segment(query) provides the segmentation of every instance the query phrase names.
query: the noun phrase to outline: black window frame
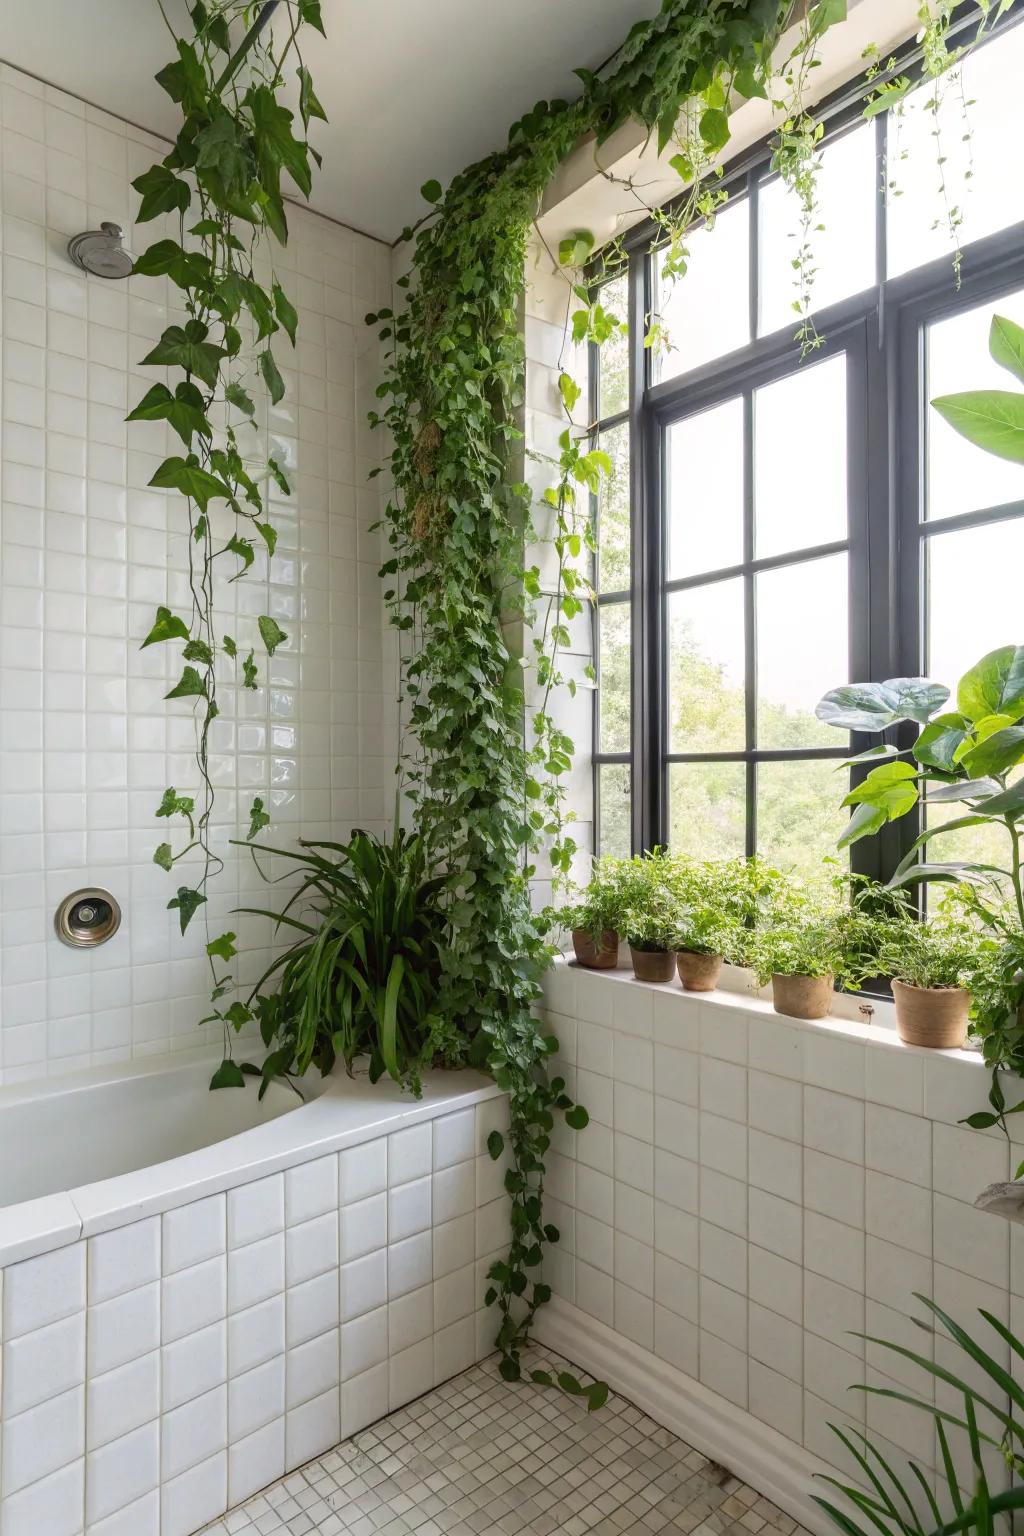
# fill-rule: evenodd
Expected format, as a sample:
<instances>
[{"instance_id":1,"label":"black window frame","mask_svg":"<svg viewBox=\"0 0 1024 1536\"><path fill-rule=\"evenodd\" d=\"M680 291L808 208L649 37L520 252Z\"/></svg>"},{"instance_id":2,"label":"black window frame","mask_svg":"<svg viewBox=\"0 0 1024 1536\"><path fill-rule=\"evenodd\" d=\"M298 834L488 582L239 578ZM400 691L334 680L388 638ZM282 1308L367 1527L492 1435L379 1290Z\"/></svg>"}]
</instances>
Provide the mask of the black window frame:
<instances>
[{"instance_id":1,"label":"black window frame","mask_svg":"<svg viewBox=\"0 0 1024 1536\"><path fill-rule=\"evenodd\" d=\"M874 119L877 197L874 286L814 314L826 345L805 363L790 329L758 336L758 219L759 188L772 178L767 138L736 159L721 184L750 203L749 299L753 340L748 345L673 379L653 382L651 353L644 345L646 319L653 312L658 228L652 220L632 228L622 243L628 265L629 387L627 409L600 420L599 348L591 346L590 418L599 433L628 419L630 437L631 584L628 592L598 593L598 610L604 603L631 601L631 748L629 752L601 752L597 703L592 746L595 851L600 851L600 767L608 763L627 763L631 775L632 847L635 853L668 844L668 762L698 759L743 761L746 768L746 853L756 851L756 783L757 762L838 758L861 751L878 739L854 734L833 748L761 750L753 744L751 710L756 707L755 628L749 600L754 570L792 563L803 552L757 562L750 547L751 496L746 486L745 560L739 569L745 577L746 609L747 739L742 753L669 753L666 666L665 516L662 492L663 442L667 422L835 354L841 342L853 365L847 370L850 676L855 681L925 673L925 583L921 577L928 540L960 528L1024 517L1024 500L928 522L923 511L925 403L924 332L930 322L1024 287L1024 220L963 247L963 266L959 287L948 254L899 276L886 277L886 205L883 193L889 113L880 113ZM922 828L919 812L884 827L878 835L851 847L851 868L876 879L887 879ZM852 81L818 110L825 125L824 147L863 123L863 80ZM896 53L892 73L920 74L920 49L914 43ZM981 47L1024 19L1011 11L994 25ZM954 29L977 23L976 8L965 4L954 20ZM746 421L747 479L750 474L750 412ZM854 441L864 443L864 462L849 453ZM853 782L867 770L852 769Z\"/></svg>"}]
</instances>

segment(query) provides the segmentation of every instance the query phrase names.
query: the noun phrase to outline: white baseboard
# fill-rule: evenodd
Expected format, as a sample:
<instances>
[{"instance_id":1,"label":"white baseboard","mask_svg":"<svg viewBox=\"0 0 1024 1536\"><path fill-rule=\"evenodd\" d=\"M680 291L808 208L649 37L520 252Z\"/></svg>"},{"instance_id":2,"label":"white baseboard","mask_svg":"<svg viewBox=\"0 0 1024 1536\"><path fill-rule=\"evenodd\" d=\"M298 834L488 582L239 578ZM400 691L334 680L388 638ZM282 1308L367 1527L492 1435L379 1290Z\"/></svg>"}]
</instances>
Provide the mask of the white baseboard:
<instances>
[{"instance_id":1,"label":"white baseboard","mask_svg":"<svg viewBox=\"0 0 1024 1536\"><path fill-rule=\"evenodd\" d=\"M815 1473L834 1471L811 1453L693 1379L560 1298L555 1297L538 1315L535 1331L540 1341L607 1383L681 1439L725 1467L818 1536L836 1536L836 1528L811 1498Z\"/></svg>"}]
</instances>

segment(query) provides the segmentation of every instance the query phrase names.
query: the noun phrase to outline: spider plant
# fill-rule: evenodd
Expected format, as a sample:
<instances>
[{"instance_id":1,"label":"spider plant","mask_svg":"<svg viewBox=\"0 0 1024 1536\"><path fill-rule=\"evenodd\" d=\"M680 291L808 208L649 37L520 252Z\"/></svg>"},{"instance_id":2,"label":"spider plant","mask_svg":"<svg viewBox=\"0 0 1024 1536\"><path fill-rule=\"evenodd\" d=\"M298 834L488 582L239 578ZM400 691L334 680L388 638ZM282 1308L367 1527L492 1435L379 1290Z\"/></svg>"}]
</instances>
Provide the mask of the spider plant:
<instances>
[{"instance_id":1,"label":"spider plant","mask_svg":"<svg viewBox=\"0 0 1024 1536\"><path fill-rule=\"evenodd\" d=\"M941 1386L962 1396L962 1411L928 1402L909 1391L865 1385L860 1390L917 1408L933 1419L941 1465L934 1474L909 1460L907 1474L902 1477L863 1431L829 1425L858 1467L864 1482L859 1486L828 1475L821 1478L842 1493L852 1513L817 1495L815 1501L846 1536L951 1536L955 1533L977 1531L982 1536L993 1536L998 1528L1012 1532L1014 1512L1024 1506L1024 1487L1012 1485L1024 1469L1024 1388L1011 1372L994 1357L1008 1348L1015 1367L1024 1359L1024 1344L992 1314L981 1308L978 1314L996 1337L980 1343L933 1302L919 1295L915 1296L940 1327L914 1318L920 1328L941 1338L948 1337L972 1365L973 1386L945 1366L901 1344L864 1335L869 1341L912 1363ZM1006 1465L1008 1486L993 1488L983 1462L984 1452L994 1453ZM970 1469L965 1478L954 1462L959 1440L969 1453Z\"/></svg>"},{"instance_id":2,"label":"spider plant","mask_svg":"<svg viewBox=\"0 0 1024 1536\"><path fill-rule=\"evenodd\" d=\"M368 1055L372 1081L385 1073L418 1094L421 1069L439 1055L452 1065L463 1058L468 1042L444 1024L435 1009L441 966L439 940L447 928L442 903L444 881L431 875L422 839L398 827L388 841L358 829L347 843L302 840L297 849L277 849L258 844L247 845L286 861L290 867L277 880L299 875L298 885L280 911L244 908L297 935L293 943L272 961L254 987L248 1001L270 1053L261 1068L261 1095L273 1077L303 1075L314 1065L326 1076L339 1058L350 1072L357 1056Z\"/></svg>"}]
</instances>

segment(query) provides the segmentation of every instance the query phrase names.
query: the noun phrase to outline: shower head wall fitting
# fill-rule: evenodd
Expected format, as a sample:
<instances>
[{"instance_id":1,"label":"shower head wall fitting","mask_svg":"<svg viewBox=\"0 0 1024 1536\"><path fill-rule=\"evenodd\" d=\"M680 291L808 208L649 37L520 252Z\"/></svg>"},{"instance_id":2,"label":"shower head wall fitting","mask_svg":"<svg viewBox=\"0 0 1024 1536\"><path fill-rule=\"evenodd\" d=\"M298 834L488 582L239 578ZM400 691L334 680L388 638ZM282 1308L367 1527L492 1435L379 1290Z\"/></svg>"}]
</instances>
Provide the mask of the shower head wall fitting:
<instances>
[{"instance_id":1,"label":"shower head wall fitting","mask_svg":"<svg viewBox=\"0 0 1024 1536\"><path fill-rule=\"evenodd\" d=\"M112 222L103 222L99 230L86 231L71 238L67 248L69 258L80 269L104 279L121 279L130 275L133 267L133 259L123 245L124 233L120 226Z\"/></svg>"}]
</instances>

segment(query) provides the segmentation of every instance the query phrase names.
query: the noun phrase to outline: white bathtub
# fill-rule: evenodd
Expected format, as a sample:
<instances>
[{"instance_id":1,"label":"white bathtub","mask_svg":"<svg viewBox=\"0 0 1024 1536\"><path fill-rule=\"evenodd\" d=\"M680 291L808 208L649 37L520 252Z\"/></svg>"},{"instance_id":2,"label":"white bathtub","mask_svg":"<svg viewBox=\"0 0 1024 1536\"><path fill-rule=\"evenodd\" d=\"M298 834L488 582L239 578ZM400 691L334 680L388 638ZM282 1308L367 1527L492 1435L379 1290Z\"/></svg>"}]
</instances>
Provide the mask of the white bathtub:
<instances>
[{"instance_id":1,"label":"white bathtub","mask_svg":"<svg viewBox=\"0 0 1024 1536\"><path fill-rule=\"evenodd\" d=\"M0 1090L0 1348L0 1536L189 1536L265 1485L488 1353L497 1320L481 1308L483 1272L505 1240L508 1215L501 1168L486 1155L487 1135L507 1119L507 1102L489 1080L470 1072L427 1074L421 1101L362 1076L311 1081L309 1103L276 1084L259 1104L254 1086L209 1094L210 1061L173 1058L93 1072L57 1085Z\"/></svg>"}]
</instances>

